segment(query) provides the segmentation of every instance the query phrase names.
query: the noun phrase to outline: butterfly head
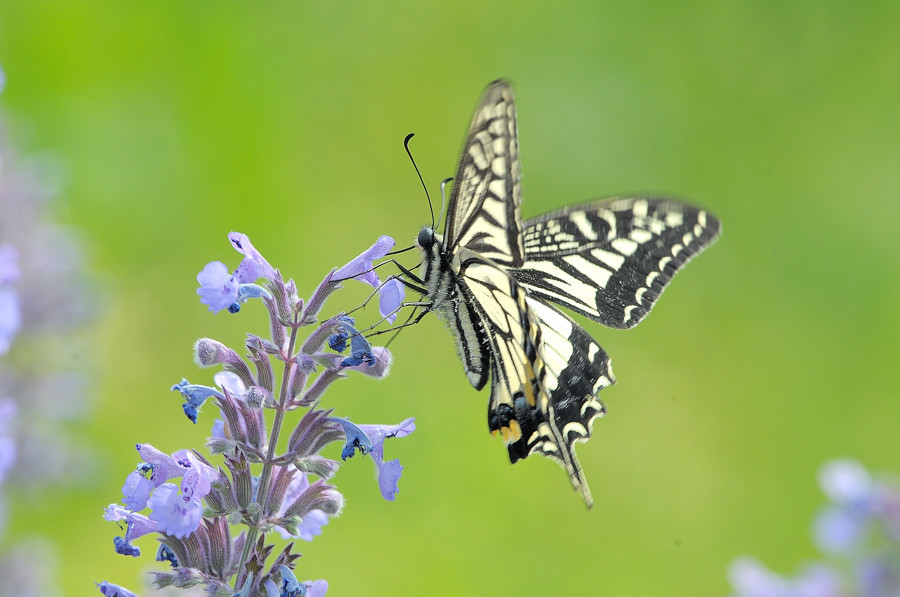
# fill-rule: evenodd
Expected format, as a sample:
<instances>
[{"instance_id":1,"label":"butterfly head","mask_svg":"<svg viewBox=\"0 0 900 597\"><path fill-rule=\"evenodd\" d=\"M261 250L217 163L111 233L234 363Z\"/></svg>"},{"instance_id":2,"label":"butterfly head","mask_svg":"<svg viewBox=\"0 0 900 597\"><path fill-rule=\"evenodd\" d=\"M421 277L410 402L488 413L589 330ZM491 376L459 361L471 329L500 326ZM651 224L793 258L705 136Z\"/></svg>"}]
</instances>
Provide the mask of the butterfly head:
<instances>
[{"instance_id":1,"label":"butterfly head","mask_svg":"<svg viewBox=\"0 0 900 597\"><path fill-rule=\"evenodd\" d=\"M425 226L420 231L417 238L417 244L426 254L430 252L436 241L435 234L433 228L429 226Z\"/></svg>"}]
</instances>

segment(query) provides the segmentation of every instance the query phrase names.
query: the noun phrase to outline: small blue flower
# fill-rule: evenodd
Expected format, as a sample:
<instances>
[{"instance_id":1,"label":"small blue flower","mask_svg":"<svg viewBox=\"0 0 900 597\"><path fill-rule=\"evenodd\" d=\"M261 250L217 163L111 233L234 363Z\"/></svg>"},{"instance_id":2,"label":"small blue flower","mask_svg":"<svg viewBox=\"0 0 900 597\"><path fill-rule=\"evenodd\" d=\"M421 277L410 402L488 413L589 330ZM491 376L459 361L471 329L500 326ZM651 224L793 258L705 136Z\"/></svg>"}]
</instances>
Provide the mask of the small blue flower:
<instances>
[{"instance_id":1,"label":"small blue flower","mask_svg":"<svg viewBox=\"0 0 900 597\"><path fill-rule=\"evenodd\" d=\"M117 504L111 504L104 510L103 519L114 522L121 521L125 521L126 525L126 532L124 538L115 537L114 542L117 553L128 555L138 555L140 552L138 548L131 545L133 541L140 537L157 530L157 523L151 520L146 516L129 510Z\"/></svg>"},{"instance_id":2,"label":"small blue flower","mask_svg":"<svg viewBox=\"0 0 900 597\"><path fill-rule=\"evenodd\" d=\"M340 332L330 336L328 340L329 347L339 353L343 353L347 348L347 342L349 339L349 334L345 332Z\"/></svg>"},{"instance_id":3,"label":"small blue flower","mask_svg":"<svg viewBox=\"0 0 900 597\"><path fill-rule=\"evenodd\" d=\"M155 559L161 562L166 561L170 563L173 568L178 568L180 565L177 557L174 551L168 546L164 544L160 544Z\"/></svg>"},{"instance_id":4,"label":"small blue flower","mask_svg":"<svg viewBox=\"0 0 900 597\"><path fill-rule=\"evenodd\" d=\"M392 355L388 349L380 346L376 346L371 348L371 359L367 362L361 360L360 364L354 366L344 367L358 371L370 377L381 378L385 377L389 372L392 361Z\"/></svg>"},{"instance_id":5,"label":"small blue flower","mask_svg":"<svg viewBox=\"0 0 900 597\"><path fill-rule=\"evenodd\" d=\"M374 260L383 258L393 247L395 242L390 236L381 236L371 247L342 267L335 272L334 278L338 280L351 278L355 278L369 284L376 289L380 285L380 280L376 272L372 269Z\"/></svg>"},{"instance_id":6,"label":"small blue flower","mask_svg":"<svg viewBox=\"0 0 900 597\"><path fill-rule=\"evenodd\" d=\"M351 356L345 359L341 363L341 367L352 367L360 365L364 363L370 366L375 366L375 358L372 352L372 346L364 336L351 326L346 326L350 332Z\"/></svg>"},{"instance_id":7,"label":"small blue flower","mask_svg":"<svg viewBox=\"0 0 900 597\"><path fill-rule=\"evenodd\" d=\"M182 407L185 414L195 425L200 408L208 398L215 396L215 397L224 398L224 394L213 388L201 385L191 384L184 378L182 381L172 386L171 390L180 392L186 400Z\"/></svg>"},{"instance_id":8,"label":"small blue flower","mask_svg":"<svg viewBox=\"0 0 900 597\"><path fill-rule=\"evenodd\" d=\"M362 429L348 420L338 417L333 417L330 419L340 424L344 431L346 438L346 442L341 454L341 458L345 461L356 453L357 450L364 455L369 453L373 448L372 442Z\"/></svg>"},{"instance_id":9,"label":"small blue flower","mask_svg":"<svg viewBox=\"0 0 900 597\"><path fill-rule=\"evenodd\" d=\"M102 595L106 597L139 597L134 593L117 585L109 583L105 580L100 583L95 584L99 589Z\"/></svg>"},{"instance_id":10,"label":"small blue flower","mask_svg":"<svg viewBox=\"0 0 900 597\"><path fill-rule=\"evenodd\" d=\"M116 553L127 556L138 557L141 553L139 548L131 544L122 537L116 536L114 539L114 545Z\"/></svg>"},{"instance_id":11,"label":"small blue flower","mask_svg":"<svg viewBox=\"0 0 900 597\"><path fill-rule=\"evenodd\" d=\"M395 278L391 278L382 285L379 291L379 311L389 324L393 324L396 320L398 314L397 312L405 298L405 287L399 279Z\"/></svg>"},{"instance_id":12,"label":"small blue flower","mask_svg":"<svg viewBox=\"0 0 900 597\"><path fill-rule=\"evenodd\" d=\"M353 456L357 450L364 454L370 454L376 466L376 472L380 490L384 499L391 501L395 499L398 491L398 484L403 468L397 459L385 462L383 457L384 443L387 438L407 436L415 430L414 418L409 418L394 426L376 425L363 425L357 426L343 418L333 417L332 419L340 424L344 430L347 440L342 453L343 460Z\"/></svg>"},{"instance_id":13,"label":"small blue flower","mask_svg":"<svg viewBox=\"0 0 900 597\"><path fill-rule=\"evenodd\" d=\"M281 597L300 597L306 595L306 587L299 583L291 569L283 565L279 565L278 569L282 577L282 586Z\"/></svg>"}]
</instances>

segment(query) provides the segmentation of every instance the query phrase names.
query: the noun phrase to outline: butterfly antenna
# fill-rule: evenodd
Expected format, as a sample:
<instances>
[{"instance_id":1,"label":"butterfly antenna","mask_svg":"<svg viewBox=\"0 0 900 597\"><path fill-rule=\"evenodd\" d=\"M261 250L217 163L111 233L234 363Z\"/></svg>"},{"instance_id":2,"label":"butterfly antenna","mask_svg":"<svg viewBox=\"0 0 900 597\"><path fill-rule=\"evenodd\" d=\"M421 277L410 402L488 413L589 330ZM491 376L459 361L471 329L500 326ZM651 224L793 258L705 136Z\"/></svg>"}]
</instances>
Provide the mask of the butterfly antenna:
<instances>
[{"instance_id":1,"label":"butterfly antenna","mask_svg":"<svg viewBox=\"0 0 900 597\"><path fill-rule=\"evenodd\" d=\"M409 147L409 142L416 133L409 133L404 140L404 147L418 176L426 195L428 202L431 215L432 229L435 225L435 218L432 204L428 190L421 173L416 163Z\"/></svg>"}]
</instances>

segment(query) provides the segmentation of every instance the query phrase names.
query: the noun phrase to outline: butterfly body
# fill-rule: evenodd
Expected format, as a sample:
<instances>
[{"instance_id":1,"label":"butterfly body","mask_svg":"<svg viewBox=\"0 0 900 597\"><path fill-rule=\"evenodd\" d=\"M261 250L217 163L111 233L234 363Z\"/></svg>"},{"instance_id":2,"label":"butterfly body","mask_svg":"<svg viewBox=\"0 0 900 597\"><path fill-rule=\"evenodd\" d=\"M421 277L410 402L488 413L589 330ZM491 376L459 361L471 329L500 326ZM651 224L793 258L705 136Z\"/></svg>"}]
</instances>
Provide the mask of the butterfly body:
<instances>
[{"instance_id":1,"label":"butterfly body","mask_svg":"<svg viewBox=\"0 0 900 597\"><path fill-rule=\"evenodd\" d=\"M673 275L692 257L712 242L719 233L719 221L702 210L675 201L642 197L601 200L553 212L523 222L519 214L521 196L515 109L511 89L500 80L487 88L466 137L449 204L444 235L437 235L429 226L420 231L417 242L424 256L420 272L430 307L450 329L470 384L480 391L490 379L489 429L504 440L512 463L535 452L556 460L568 473L572 483L590 507L592 498L572 444L589 439L593 420L606 412L597 393L615 382L608 355L579 324L550 304L555 303L614 328L631 328L645 316Z\"/></svg>"}]
</instances>

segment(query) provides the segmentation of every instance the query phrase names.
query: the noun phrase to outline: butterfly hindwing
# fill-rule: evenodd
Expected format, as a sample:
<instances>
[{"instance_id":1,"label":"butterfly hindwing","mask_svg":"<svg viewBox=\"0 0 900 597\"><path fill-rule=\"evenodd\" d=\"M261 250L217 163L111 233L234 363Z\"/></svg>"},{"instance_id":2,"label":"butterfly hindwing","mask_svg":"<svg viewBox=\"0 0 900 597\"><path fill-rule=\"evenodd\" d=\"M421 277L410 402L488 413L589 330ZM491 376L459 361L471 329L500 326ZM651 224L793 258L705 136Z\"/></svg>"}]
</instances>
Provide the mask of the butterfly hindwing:
<instances>
[{"instance_id":1,"label":"butterfly hindwing","mask_svg":"<svg viewBox=\"0 0 900 597\"><path fill-rule=\"evenodd\" d=\"M593 420L606 411L597 397L598 391L614 382L608 357L601 347L576 323L553 307L531 299L528 294L506 271L463 248L459 253L461 264L458 276L464 294L471 296L481 319L491 358L491 394L488 412L489 429L505 441L511 463L537 452L556 460L568 473L574 487L581 492L588 506L593 502L572 443L589 438Z\"/></svg>"},{"instance_id":2,"label":"butterfly hindwing","mask_svg":"<svg viewBox=\"0 0 900 597\"><path fill-rule=\"evenodd\" d=\"M534 297L555 302L612 328L632 328L646 316L670 280L687 262L715 240L720 230L719 221L703 210L676 201L641 197L602 200L549 213L527 221L524 225L525 264L511 273Z\"/></svg>"}]
</instances>

